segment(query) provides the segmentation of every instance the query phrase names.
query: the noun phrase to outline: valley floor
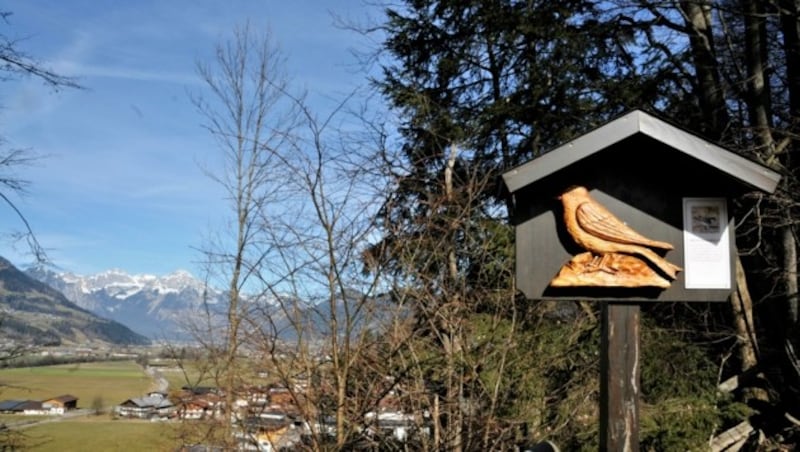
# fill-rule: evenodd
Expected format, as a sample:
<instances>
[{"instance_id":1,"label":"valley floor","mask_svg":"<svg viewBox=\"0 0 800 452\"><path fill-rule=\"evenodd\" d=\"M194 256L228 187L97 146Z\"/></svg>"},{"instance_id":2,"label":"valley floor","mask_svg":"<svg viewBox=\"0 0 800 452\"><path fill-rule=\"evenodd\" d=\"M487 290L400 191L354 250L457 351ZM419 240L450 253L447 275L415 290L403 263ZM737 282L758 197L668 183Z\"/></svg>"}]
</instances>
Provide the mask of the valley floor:
<instances>
[{"instance_id":1,"label":"valley floor","mask_svg":"<svg viewBox=\"0 0 800 452\"><path fill-rule=\"evenodd\" d=\"M84 451L89 450L138 452L167 451L176 449L174 436L175 424L128 420L111 420L108 415L69 419L37 425L23 431L26 450L44 452Z\"/></svg>"}]
</instances>

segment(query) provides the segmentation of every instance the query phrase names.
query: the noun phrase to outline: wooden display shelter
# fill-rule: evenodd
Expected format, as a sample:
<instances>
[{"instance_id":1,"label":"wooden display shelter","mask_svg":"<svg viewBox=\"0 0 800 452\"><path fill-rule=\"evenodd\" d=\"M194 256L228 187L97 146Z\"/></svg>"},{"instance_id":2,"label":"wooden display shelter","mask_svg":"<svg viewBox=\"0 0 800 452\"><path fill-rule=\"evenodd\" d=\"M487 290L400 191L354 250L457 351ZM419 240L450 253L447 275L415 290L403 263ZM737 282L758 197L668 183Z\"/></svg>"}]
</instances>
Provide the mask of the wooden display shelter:
<instances>
[{"instance_id":1,"label":"wooden display shelter","mask_svg":"<svg viewBox=\"0 0 800 452\"><path fill-rule=\"evenodd\" d=\"M601 367L601 450L638 450L639 332L639 303L660 302L717 302L727 300L735 285L735 220L730 204L731 199L750 191L774 192L781 176L773 171L644 111L634 110L503 174L504 181L514 199L513 221L516 235L516 279L519 290L530 300L596 300L603 304ZM591 197L628 226L645 236L672 244L673 249L659 254L682 269L675 279L669 278L664 286L621 287L616 285L581 285L554 287L554 278L575 255L587 252L576 243L565 225L564 209L558 197L569 187L578 185L587 189Z\"/></svg>"}]
</instances>

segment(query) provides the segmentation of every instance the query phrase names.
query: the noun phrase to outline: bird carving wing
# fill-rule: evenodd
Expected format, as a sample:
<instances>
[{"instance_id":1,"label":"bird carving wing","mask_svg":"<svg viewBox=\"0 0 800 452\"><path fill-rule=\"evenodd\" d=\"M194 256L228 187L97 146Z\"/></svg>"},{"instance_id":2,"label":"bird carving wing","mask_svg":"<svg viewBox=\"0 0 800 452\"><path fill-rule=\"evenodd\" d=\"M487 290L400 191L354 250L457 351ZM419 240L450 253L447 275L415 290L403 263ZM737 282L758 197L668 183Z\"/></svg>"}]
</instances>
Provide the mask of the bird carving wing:
<instances>
[{"instance_id":1,"label":"bird carving wing","mask_svg":"<svg viewBox=\"0 0 800 452\"><path fill-rule=\"evenodd\" d=\"M576 210L576 218L579 225L583 230L596 237L610 241L619 243L632 244L670 250L674 247L669 243L652 240L642 236L616 217L601 205L595 202L588 201L579 204Z\"/></svg>"}]
</instances>

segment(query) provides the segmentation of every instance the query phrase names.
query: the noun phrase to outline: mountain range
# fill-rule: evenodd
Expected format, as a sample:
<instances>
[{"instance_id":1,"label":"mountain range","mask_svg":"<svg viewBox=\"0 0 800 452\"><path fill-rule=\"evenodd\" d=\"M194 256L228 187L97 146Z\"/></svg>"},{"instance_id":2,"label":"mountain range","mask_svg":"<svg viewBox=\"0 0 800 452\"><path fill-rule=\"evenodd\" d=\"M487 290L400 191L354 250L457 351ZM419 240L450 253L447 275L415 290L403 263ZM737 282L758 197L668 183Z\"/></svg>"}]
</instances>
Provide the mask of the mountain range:
<instances>
[{"instance_id":1,"label":"mountain range","mask_svg":"<svg viewBox=\"0 0 800 452\"><path fill-rule=\"evenodd\" d=\"M92 275L84 276L68 272L57 272L41 267L33 267L26 270L28 275L60 292L76 305L101 317L116 321L153 340L160 341L194 341L198 339L191 331L193 322L206 320L205 310L217 314L224 313L227 304L226 293L212 288L186 271L180 270L163 276L145 275L132 275L120 270L110 270ZM260 318L266 333L275 335L282 340L295 340L300 327L306 338L322 337L331 333L329 320L334 313L340 320L351 314L355 328L378 328L390 318L391 304L387 296L369 298L369 308L356 310L356 314L346 312L341 297L337 297L332 306L327 299L312 303L288 295L256 302L244 296L242 302L253 303L251 308L254 318ZM348 291L345 295L351 305L364 297L357 291ZM344 334L343 329L336 334Z\"/></svg>"},{"instance_id":2,"label":"mountain range","mask_svg":"<svg viewBox=\"0 0 800 452\"><path fill-rule=\"evenodd\" d=\"M223 293L210 288L186 271L180 270L160 277L146 274L132 275L120 270L110 270L87 276L83 276L68 272L57 272L41 267L34 267L27 270L29 275L63 293L65 297L79 306L100 316L117 321L152 339L161 340L182 340L188 337L185 331L186 324L196 310L202 306L205 298L211 306L223 301Z\"/></svg>"},{"instance_id":3,"label":"mountain range","mask_svg":"<svg viewBox=\"0 0 800 452\"><path fill-rule=\"evenodd\" d=\"M68 300L62 293L22 272L8 261L0 257L0 336L5 344L16 343L38 345L57 345L94 343L98 342L121 345L141 345L148 344L150 340L118 322L100 317Z\"/></svg>"}]
</instances>

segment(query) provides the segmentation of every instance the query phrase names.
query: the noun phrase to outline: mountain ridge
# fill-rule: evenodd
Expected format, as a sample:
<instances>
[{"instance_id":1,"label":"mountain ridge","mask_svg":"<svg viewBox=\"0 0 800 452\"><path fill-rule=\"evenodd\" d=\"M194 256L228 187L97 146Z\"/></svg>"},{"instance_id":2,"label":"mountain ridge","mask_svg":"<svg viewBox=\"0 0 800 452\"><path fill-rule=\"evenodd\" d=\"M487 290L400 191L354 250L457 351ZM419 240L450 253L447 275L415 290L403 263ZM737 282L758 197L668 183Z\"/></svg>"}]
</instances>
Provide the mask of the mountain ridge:
<instances>
[{"instance_id":1,"label":"mountain ridge","mask_svg":"<svg viewBox=\"0 0 800 452\"><path fill-rule=\"evenodd\" d=\"M210 287L186 270L177 270L162 276L147 274L132 275L116 268L91 275L79 275L68 272L56 272L41 268L29 268L29 274L63 292L66 297L80 306L102 316L115 320L156 341L194 341L207 334L196 329L209 326L192 324L199 319L208 320L209 313L224 323L227 293ZM365 297L357 290L348 290L346 294L337 296L333 306L327 298L314 303L288 294L271 297L242 297L243 302L260 303L256 310L263 318L265 327L282 340L295 340L300 327L306 337L321 337L331 334L329 320L334 313L338 319L348 315L342 303L342 295L353 303ZM373 329L385 323L394 307L386 295L367 297L372 307L357 314L351 325ZM334 334L345 334L343 329ZM292 313L293 319L288 318L288 313Z\"/></svg>"},{"instance_id":2,"label":"mountain ridge","mask_svg":"<svg viewBox=\"0 0 800 452\"><path fill-rule=\"evenodd\" d=\"M179 270L160 276L149 274L131 274L119 269L112 269L89 275L80 275L69 272L57 272L41 267L27 269L29 275L58 289L69 299L79 306L96 314L113 319L152 339L181 340L188 338L183 329L181 323L205 302L214 305L222 301L222 292L208 287L186 270Z\"/></svg>"},{"instance_id":3,"label":"mountain ridge","mask_svg":"<svg viewBox=\"0 0 800 452\"><path fill-rule=\"evenodd\" d=\"M123 345L142 345L149 344L149 339L133 331L121 323L95 315L91 311L77 305L69 300L56 289L34 278L17 268L7 260L0 256L0 327L0 333L5 341L38 345L70 343L100 342Z\"/></svg>"}]
</instances>

